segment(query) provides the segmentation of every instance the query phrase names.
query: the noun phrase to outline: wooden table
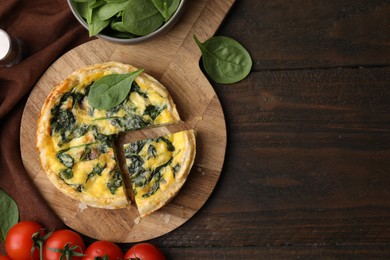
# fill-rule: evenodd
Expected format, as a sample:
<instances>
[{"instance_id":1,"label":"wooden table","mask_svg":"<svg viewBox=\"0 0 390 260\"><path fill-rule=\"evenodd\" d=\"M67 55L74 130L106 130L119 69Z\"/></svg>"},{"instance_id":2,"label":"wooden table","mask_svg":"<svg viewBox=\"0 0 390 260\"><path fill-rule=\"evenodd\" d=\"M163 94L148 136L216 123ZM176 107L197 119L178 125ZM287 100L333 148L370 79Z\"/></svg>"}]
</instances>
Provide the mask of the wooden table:
<instances>
[{"instance_id":1,"label":"wooden table","mask_svg":"<svg viewBox=\"0 0 390 260\"><path fill-rule=\"evenodd\" d=\"M298 1L276 0L238 0L216 35L231 36L241 42L250 52L254 61L253 70L247 79L233 85L213 84L224 109L228 134L227 154L221 177L212 195L203 208L183 226L153 241L172 259L259 259L332 258L345 259L390 258L390 2L383 0Z\"/></svg>"},{"instance_id":2,"label":"wooden table","mask_svg":"<svg viewBox=\"0 0 390 260\"><path fill-rule=\"evenodd\" d=\"M390 1L383 0L237 0L217 33L238 40L248 49L253 59L253 70L246 79L234 85L212 84L222 105L226 120L228 142L225 161L219 181L207 202L189 221L167 234L149 241L159 247L169 259L355 259L390 259ZM133 245L119 244L124 251ZM64 39L58 44L67 44ZM94 241L87 237L88 242Z\"/></svg>"}]
</instances>

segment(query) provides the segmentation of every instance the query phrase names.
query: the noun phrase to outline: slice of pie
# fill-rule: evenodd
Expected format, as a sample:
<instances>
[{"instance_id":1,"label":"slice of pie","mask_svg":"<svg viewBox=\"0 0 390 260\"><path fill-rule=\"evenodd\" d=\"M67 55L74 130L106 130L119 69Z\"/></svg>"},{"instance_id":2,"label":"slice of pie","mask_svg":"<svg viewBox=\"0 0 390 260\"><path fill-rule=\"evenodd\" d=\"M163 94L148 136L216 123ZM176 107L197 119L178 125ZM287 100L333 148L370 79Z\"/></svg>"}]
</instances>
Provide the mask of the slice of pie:
<instances>
[{"instance_id":1,"label":"slice of pie","mask_svg":"<svg viewBox=\"0 0 390 260\"><path fill-rule=\"evenodd\" d=\"M186 130L165 136L137 141L130 143L124 145L124 153L126 160L126 164L130 177L132 189L133 190L136 204L141 217L148 215L168 203L179 191L185 182L192 166L194 162L196 147L194 130Z\"/></svg>"},{"instance_id":2,"label":"slice of pie","mask_svg":"<svg viewBox=\"0 0 390 260\"><path fill-rule=\"evenodd\" d=\"M174 103L167 90L155 79L145 73L138 75L133 82L129 93L123 102L116 106L109 109L98 109L91 106L88 100L88 94L92 84L104 76L111 74L122 74L137 71L136 67L116 62L107 62L107 63L92 65L78 70L69 75L65 80L54 88L46 99L38 119L37 136L37 145L41 165L52 183L65 194L90 206L106 208L117 208L126 207L129 203L115 153L113 144L118 133L153 126L177 122L180 119Z\"/></svg>"}]
</instances>

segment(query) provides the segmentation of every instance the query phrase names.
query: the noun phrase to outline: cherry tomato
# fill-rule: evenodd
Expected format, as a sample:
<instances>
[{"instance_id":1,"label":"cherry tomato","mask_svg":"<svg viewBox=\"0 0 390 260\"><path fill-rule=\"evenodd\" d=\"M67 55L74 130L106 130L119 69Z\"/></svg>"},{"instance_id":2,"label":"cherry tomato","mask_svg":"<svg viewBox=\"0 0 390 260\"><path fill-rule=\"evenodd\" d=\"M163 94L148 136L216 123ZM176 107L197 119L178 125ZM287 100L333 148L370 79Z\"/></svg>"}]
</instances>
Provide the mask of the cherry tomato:
<instances>
[{"instance_id":1,"label":"cherry tomato","mask_svg":"<svg viewBox=\"0 0 390 260\"><path fill-rule=\"evenodd\" d=\"M46 241L44 245L43 255L45 259L49 260L68 259L74 259L72 260L80 259L85 249L85 244L81 236L77 233L71 230L65 229L61 229L63 230L58 230L54 231Z\"/></svg>"},{"instance_id":2,"label":"cherry tomato","mask_svg":"<svg viewBox=\"0 0 390 260\"><path fill-rule=\"evenodd\" d=\"M164 260L166 259L164 255L157 247L152 244L148 243L140 243L131 247L126 253L124 259L128 260L129 259L151 260Z\"/></svg>"},{"instance_id":3,"label":"cherry tomato","mask_svg":"<svg viewBox=\"0 0 390 260\"><path fill-rule=\"evenodd\" d=\"M32 248L36 246L34 246L34 241L32 237L35 233L45 233L44 229L39 223L32 221L21 221L13 226L8 232L6 238L5 248L8 255L10 259L27 260L39 260L39 249L34 250L33 256L32 254L31 256Z\"/></svg>"},{"instance_id":4,"label":"cherry tomato","mask_svg":"<svg viewBox=\"0 0 390 260\"><path fill-rule=\"evenodd\" d=\"M11 260L8 256L2 255L0 256L0 260Z\"/></svg>"},{"instance_id":5,"label":"cherry tomato","mask_svg":"<svg viewBox=\"0 0 390 260\"><path fill-rule=\"evenodd\" d=\"M101 241L96 241L89 245L84 254L87 255L82 258L84 260L94 260L96 256L97 257L102 257L100 258L107 257L104 259L115 260L122 260L123 258L123 253L119 246L112 242L103 240Z\"/></svg>"}]
</instances>

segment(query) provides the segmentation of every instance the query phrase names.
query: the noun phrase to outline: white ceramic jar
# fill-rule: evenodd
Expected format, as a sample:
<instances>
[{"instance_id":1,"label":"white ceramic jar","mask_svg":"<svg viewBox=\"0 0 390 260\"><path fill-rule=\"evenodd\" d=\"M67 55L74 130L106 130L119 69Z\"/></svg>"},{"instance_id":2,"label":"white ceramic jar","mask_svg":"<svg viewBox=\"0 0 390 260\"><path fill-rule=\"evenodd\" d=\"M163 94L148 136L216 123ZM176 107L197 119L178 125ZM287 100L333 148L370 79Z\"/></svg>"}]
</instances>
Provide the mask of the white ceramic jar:
<instances>
[{"instance_id":1,"label":"white ceramic jar","mask_svg":"<svg viewBox=\"0 0 390 260\"><path fill-rule=\"evenodd\" d=\"M23 52L22 48L22 44L20 40L7 33L6 31L0 29L0 66L5 67L10 67L20 62L22 58L22 54Z\"/></svg>"}]
</instances>

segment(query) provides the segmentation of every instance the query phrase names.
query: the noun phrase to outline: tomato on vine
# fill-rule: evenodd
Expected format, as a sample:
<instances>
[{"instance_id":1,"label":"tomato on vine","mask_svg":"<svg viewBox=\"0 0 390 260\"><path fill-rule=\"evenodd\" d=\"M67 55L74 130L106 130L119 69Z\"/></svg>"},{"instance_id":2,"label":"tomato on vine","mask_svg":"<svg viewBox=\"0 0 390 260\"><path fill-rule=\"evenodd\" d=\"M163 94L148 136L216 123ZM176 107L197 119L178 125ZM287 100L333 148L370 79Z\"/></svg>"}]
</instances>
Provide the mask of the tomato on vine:
<instances>
[{"instance_id":1,"label":"tomato on vine","mask_svg":"<svg viewBox=\"0 0 390 260\"><path fill-rule=\"evenodd\" d=\"M81 259L82 256L85 249L85 244L81 236L77 233L71 230L65 229L57 230L52 233L46 241L44 245L44 249L43 253L44 259L51 260L63 259L70 260L70 259L74 260Z\"/></svg>"},{"instance_id":2,"label":"tomato on vine","mask_svg":"<svg viewBox=\"0 0 390 260\"><path fill-rule=\"evenodd\" d=\"M124 257L125 260L134 260L132 259L141 260L164 260L166 259L162 251L152 244L148 243L140 243L131 247L126 253Z\"/></svg>"},{"instance_id":3,"label":"tomato on vine","mask_svg":"<svg viewBox=\"0 0 390 260\"><path fill-rule=\"evenodd\" d=\"M11 227L7 234L6 238L5 247L7 254L11 259L26 260L40 260L40 250L36 250L37 248L41 249L43 242L42 237L47 233L44 229L39 223L32 221L21 221Z\"/></svg>"},{"instance_id":4,"label":"tomato on vine","mask_svg":"<svg viewBox=\"0 0 390 260\"><path fill-rule=\"evenodd\" d=\"M8 256L2 255L0 256L0 260L11 260Z\"/></svg>"},{"instance_id":5,"label":"tomato on vine","mask_svg":"<svg viewBox=\"0 0 390 260\"><path fill-rule=\"evenodd\" d=\"M109 241L102 240L100 241L96 241L89 245L85 252L85 256L81 259L84 260L93 260L97 259L108 260L122 260L123 258L123 253L119 246L118 245L114 243Z\"/></svg>"}]
</instances>

